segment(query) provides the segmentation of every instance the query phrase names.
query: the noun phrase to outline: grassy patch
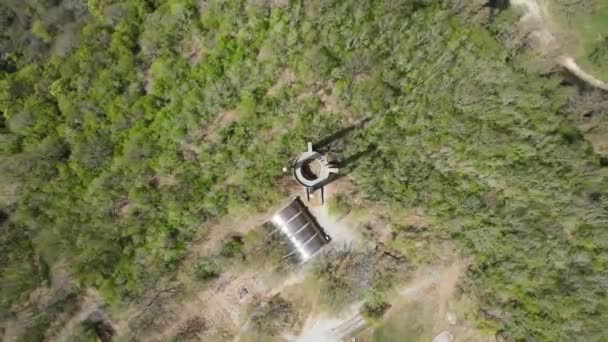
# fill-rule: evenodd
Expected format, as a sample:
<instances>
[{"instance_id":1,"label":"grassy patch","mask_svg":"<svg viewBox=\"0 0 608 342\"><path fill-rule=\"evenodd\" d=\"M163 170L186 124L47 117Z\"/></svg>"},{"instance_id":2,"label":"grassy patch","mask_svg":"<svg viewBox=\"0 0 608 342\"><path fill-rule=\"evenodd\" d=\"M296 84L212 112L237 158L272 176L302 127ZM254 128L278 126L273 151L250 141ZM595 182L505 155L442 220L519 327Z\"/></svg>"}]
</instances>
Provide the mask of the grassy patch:
<instances>
[{"instance_id":1,"label":"grassy patch","mask_svg":"<svg viewBox=\"0 0 608 342\"><path fill-rule=\"evenodd\" d=\"M352 198L348 195L342 193L338 193L332 198L330 200L328 204L329 206L329 212L331 215L340 217L345 215L349 213L353 208Z\"/></svg>"},{"instance_id":2,"label":"grassy patch","mask_svg":"<svg viewBox=\"0 0 608 342\"><path fill-rule=\"evenodd\" d=\"M576 39L576 44L579 50L576 56L577 62L580 63L584 70L588 70L594 76L604 81L608 80L608 68L605 63L608 57L608 2L604 0L576 1L574 0L561 0L554 2L549 2L548 5L552 13L557 20L559 26L557 30L564 30L574 32Z\"/></svg>"},{"instance_id":3,"label":"grassy patch","mask_svg":"<svg viewBox=\"0 0 608 342\"><path fill-rule=\"evenodd\" d=\"M422 302L413 302L399 310L394 316L380 327L375 330L373 336L373 341L379 342L402 341L431 341L434 337L432 329L434 324L433 320L428 317L433 315L428 310Z\"/></svg>"}]
</instances>

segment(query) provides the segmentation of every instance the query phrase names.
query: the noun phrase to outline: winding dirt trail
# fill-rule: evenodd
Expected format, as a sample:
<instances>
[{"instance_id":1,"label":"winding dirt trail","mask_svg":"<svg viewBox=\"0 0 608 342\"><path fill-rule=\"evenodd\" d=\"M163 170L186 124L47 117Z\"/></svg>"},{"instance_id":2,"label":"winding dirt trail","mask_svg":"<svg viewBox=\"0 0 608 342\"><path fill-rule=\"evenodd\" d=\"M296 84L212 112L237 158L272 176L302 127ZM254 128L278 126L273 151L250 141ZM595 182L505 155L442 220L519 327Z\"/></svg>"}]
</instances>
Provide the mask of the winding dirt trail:
<instances>
[{"instance_id":1,"label":"winding dirt trail","mask_svg":"<svg viewBox=\"0 0 608 342\"><path fill-rule=\"evenodd\" d=\"M71 336L77 325L86 320L90 315L99 310L101 307L98 302L85 297L81 310L68 321L61 330L54 338L55 341L67 341Z\"/></svg>"},{"instance_id":2,"label":"winding dirt trail","mask_svg":"<svg viewBox=\"0 0 608 342\"><path fill-rule=\"evenodd\" d=\"M92 315L97 312L100 312L102 316L106 316L103 310L103 301L100 295L94 289L87 289L86 293L80 307L79 311L70 318L64 325L57 335L54 336L52 340L60 342L67 341L71 338L74 331L78 324L88 319Z\"/></svg>"},{"instance_id":3,"label":"winding dirt trail","mask_svg":"<svg viewBox=\"0 0 608 342\"><path fill-rule=\"evenodd\" d=\"M550 50L557 50L559 47L559 43L554 34L549 28L548 21L550 17L548 11L544 5L543 0L511 0L511 5L525 8L526 11L520 22L536 28L531 33L533 38L535 38L546 54ZM608 83L598 79L583 70L571 56L562 54L557 59L558 64L563 67L578 78L592 86L603 90L608 91Z\"/></svg>"}]
</instances>

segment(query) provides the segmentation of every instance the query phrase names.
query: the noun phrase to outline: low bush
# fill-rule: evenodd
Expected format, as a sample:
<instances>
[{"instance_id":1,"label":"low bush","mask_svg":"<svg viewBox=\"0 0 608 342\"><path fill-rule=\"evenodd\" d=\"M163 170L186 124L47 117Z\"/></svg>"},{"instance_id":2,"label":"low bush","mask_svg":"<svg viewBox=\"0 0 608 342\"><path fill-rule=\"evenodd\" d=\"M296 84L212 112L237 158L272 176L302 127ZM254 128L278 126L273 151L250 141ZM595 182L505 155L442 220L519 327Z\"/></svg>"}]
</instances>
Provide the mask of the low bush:
<instances>
[{"instance_id":1,"label":"low bush","mask_svg":"<svg viewBox=\"0 0 608 342\"><path fill-rule=\"evenodd\" d=\"M292 303L279 295L275 295L265 302L260 302L256 304L254 311L251 317L251 321L252 329L255 334L265 336L277 336L293 327L298 322L298 315Z\"/></svg>"},{"instance_id":2,"label":"low bush","mask_svg":"<svg viewBox=\"0 0 608 342\"><path fill-rule=\"evenodd\" d=\"M225 257L230 258L234 257L238 255L242 254L242 252L244 244L243 239L240 237L233 237L223 245L222 249L220 254Z\"/></svg>"},{"instance_id":3,"label":"low bush","mask_svg":"<svg viewBox=\"0 0 608 342\"><path fill-rule=\"evenodd\" d=\"M218 277L221 273L221 269L219 265L214 260L210 259L204 259L195 265L193 272L195 279L200 280L198 281L206 282L210 280Z\"/></svg>"},{"instance_id":4,"label":"low bush","mask_svg":"<svg viewBox=\"0 0 608 342\"><path fill-rule=\"evenodd\" d=\"M342 247L335 249L330 249L325 251L314 261L313 268L313 274L318 281L320 286L319 296L321 297L321 302L329 311L339 312L348 305L360 299L366 289L372 284L375 271L375 259L373 256L373 251L362 252L353 250L348 247Z\"/></svg>"}]
</instances>

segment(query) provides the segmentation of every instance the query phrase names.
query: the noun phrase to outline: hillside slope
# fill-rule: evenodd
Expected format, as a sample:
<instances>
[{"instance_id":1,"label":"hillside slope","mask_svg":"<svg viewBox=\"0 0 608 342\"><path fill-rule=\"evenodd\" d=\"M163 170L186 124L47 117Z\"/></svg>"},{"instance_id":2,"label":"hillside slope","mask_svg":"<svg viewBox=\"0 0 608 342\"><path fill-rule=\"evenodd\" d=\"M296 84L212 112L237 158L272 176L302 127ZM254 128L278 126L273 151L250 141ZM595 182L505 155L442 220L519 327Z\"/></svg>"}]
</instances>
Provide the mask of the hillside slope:
<instances>
[{"instance_id":1,"label":"hillside slope","mask_svg":"<svg viewBox=\"0 0 608 342\"><path fill-rule=\"evenodd\" d=\"M330 157L345 164L343 174L354 188L344 194L341 205L352 210L383 208L389 244L414 266L437 262L437 250L448 247L470 261L458 289L476 300L473 318L479 328L506 340L589 341L607 339L608 231L608 159L594 151L587 138L605 124L605 93L593 93L553 69L538 75L523 63L527 46L505 44L519 18L513 9L493 9L481 1L288 1L96 0L79 7L66 0L55 4L10 2L1 4L2 27L20 32L19 41L3 35L0 69L0 225L0 316L8 320L26 306L38 313L29 330L41 340L64 306L35 306L28 296L37 288L51 286L48 268L64 260L81 289L98 288L115 320L124 319L134 302L162 306L165 299L178 303L188 289L202 287L256 260L247 238L219 233L245 231L238 221L225 225L227 218L265 214L293 192L282 167L310 141L323 141L352 126L351 134L324 147ZM125 321L135 336L165 331L174 317L160 309L139 326ZM341 302L365 300L375 293L355 291ZM200 247L206 240L221 241L220 252ZM589 110L576 103L585 95L597 107ZM403 212L418 212L421 220L403 221ZM91 326L80 327L90 336Z\"/></svg>"}]
</instances>

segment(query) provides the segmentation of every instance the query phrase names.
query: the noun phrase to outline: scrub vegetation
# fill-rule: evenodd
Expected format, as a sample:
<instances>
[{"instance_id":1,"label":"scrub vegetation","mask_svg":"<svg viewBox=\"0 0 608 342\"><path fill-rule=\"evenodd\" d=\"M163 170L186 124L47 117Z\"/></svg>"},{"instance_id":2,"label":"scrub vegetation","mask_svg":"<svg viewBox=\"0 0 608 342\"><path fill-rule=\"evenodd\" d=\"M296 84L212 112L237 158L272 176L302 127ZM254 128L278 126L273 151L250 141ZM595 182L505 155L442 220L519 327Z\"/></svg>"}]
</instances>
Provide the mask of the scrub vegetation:
<instances>
[{"instance_id":1,"label":"scrub vegetation","mask_svg":"<svg viewBox=\"0 0 608 342\"><path fill-rule=\"evenodd\" d=\"M555 69L542 74L531 73L520 56L526 45L510 45L516 12L489 8L483 1L446 0L294 1L147 0L29 1L7 0L0 7L0 319L8 319L37 287L49 286L48 266L63 259L82 288L96 287L112 308L127 305L162 280L174 277L193 242L205 238L219 218L238 210L261 213L286 198L284 165L310 141L318 141L362 120L368 120L350 134L348 143L338 140L326 147L333 156L350 163L346 170L363 202L399 208L421 208L433 220L425 227L399 225L396 240L450 242L471 261L461 289L477 300L476 325L506 340L593 341L608 339L608 229L608 153L600 148L607 137L593 133L606 131L607 95L580 86ZM274 335L280 327L296 324L291 318L275 318L275 306L279 313L292 307L277 296L262 306L252 324L263 334ZM329 263L319 268L318 277L329 277L332 299L343 305L345 295L361 295L339 268ZM236 263L248 249L247 241L228 239L219 255ZM198 280L207 281L222 273L214 260L201 260L191 271ZM378 303L368 305L369 315L385 310L384 299L368 294ZM348 211L354 206L342 197L336 211ZM606 62L600 46L588 58ZM46 333L42 329L25 340L42 339ZM199 330L208 323L199 318L191 323ZM55 317L56 306L52 307L40 320Z\"/></svg>"},{"instance_id":2,"label":"scrub vegetation","mask_svg":"<svg viewBox=\"0 0 608 342\"><path fill-rule=\"evenodd\" d=\"M251 340L268 340L273 337L278 338L286 329L290 329L299 322L298 316L293 304L280 296L276 295L267 300L258 302L251 310L250 322L252 333Z\"/></svg>"}]
</instances>

